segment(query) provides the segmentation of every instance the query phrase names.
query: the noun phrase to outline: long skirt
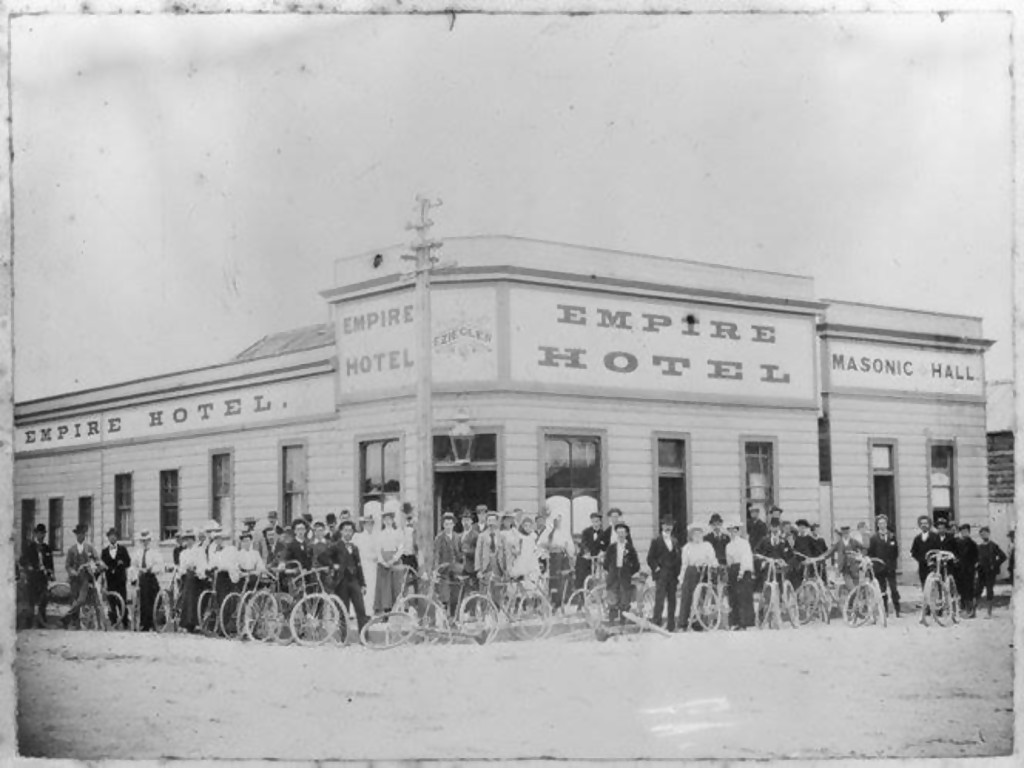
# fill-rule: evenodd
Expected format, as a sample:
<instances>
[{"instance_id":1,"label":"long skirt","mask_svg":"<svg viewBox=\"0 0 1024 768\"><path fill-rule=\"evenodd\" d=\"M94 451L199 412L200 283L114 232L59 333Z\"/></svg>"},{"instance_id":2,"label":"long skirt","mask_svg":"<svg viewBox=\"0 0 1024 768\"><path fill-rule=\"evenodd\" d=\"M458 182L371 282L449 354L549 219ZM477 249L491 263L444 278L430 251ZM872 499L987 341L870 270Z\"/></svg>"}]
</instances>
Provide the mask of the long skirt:
<instances>
[{"instance_id":1,"label":"long skirt","mask_svg":"<svg viewBox=\"0 0 1024 768\"><path fill-rule=\"evenodd\" d=\"M384 613L391 610L400 595L405 576L405 570L398 568L394 570L378 563L375 590L374 613Z\"/></svg>"},{"instance_id":2,"label":"long skirt","mask_svg":"<svg viewBox=\"0 0 1024 768\"><path fill-rule=\"evenodd\" d=\"M755 623L752 582L752 574L748 571L739 576L739 563L729 566L729 591L730 613L729 622L731 627L745 628L753 627Z\"/></svg>"},{"instance_id":3,"label":"long skirt","mask_svg":"<svg viewBox=\"0 0 1024 768\"><path fill-rule=\"evenodd\" d=\"M360 560L366 584L366 599L371 601L371 605L365 606L372 612L375 601L378 566L375 560L368 558L361 557Z\"/></svg>"},{"instance_id":4,"label":"long skirt","mask_svg":"<svg viewBox=\"0 0 1024 768\"><path fill-rule=\"evenodd\" d=\"M208 582L199 578L195 573L187 572L184 577L182 590L181 627L190 631L195 629L199 624L198 603L200 593L206 589Z\"/></svg>"},{"instance_id":5,"label":"long skirt","mask_svg":"<svg viewBox=\"0 0 1024 768\"><path fill-rule=\"evenodd\" d=\"M553 607L559 607L570 591L572 574L563 573L572 566L569 556L565 552L551 551L549 558L549 571L550 597Z\"/></svg>"}]
</instances>

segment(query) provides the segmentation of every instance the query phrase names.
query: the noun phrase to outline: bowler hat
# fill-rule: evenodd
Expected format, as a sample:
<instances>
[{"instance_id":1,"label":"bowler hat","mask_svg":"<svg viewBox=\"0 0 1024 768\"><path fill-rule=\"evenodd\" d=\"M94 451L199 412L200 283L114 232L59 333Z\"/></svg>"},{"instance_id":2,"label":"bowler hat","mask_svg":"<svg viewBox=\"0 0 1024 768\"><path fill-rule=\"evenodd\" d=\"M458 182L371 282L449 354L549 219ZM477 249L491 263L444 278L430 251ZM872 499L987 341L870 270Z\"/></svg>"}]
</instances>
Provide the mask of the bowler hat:
<instances>
[{"instance_id":1,"label":"bowler hat","mask_svg":"<svg viewBox=\"0 0 1024 768\"><path fill-rule=\"evenodd\" d=\"M801 528L806 527L810 527L810 526L809 522L805 519L800 519L796 521L796 526Z\"/></svg>"},{"instance_id":2,"label":"bowler hat","mask_svg":"<svg viewBox=\"0 0 1024 768\"><path fill-rule=\"evenodd\" d=\"M590 519L601 519L602 517L601 513L597 511L593 511L595 512L590 513Z\"/></svg>"},{"instance_id":3,"label":"bowler hat","mask_svg":"<svg viewBox=\"0 0 1024 768\"><path fill-rule=\"evenodd\" d=\"M711 515L709 520L709 524L712 525L719 523L719 524L723 522L723 520L720 514L716 512Z\"/></svg>"},{"instance_id":4,"label":"bowler hat","mask_svg":"<svg viewBox=\"0 0 1024 768\"><path fill-rule=\"evenodd\" d=\"M88 532L87 526L81 524L76 526L73 530L73 534L84 534Z\"/></svg>"},{"instance_id":5,"label":"bowler hat","mask_svg":"<svg viewBox=\"0 0 1024 768\"><path fill-rule=\"evenodd\" d=\"M34 531L36 533L46 533L47 529L46 524L40 523L35 526Z\"/></svg>"}]
</instances>

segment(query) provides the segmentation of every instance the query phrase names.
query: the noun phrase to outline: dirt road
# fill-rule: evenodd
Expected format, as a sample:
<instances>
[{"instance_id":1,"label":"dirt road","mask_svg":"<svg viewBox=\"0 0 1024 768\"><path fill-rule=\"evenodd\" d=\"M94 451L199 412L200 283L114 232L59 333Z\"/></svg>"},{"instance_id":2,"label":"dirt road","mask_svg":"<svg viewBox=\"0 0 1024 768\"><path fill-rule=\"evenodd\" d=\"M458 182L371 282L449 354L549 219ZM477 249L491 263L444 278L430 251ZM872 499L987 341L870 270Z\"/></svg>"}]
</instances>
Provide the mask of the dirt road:
<instances>
[{"instance_id":1,"label":"dirt road","mask_svg":"<svg viewBox=\"0 0 1024 768\"><path fill-rule=\"evenodd\" d=\"M1004 607L993 620L974 619L952 628L920 627L911 616L881 628L850 629L841 625L763 632L696 634L668 638L646 635L600 643L551 640L530 644L404 648L390 651L262 646L196 637L28 630L18 635L19 726L22 755L92 758L453 758L534 757L621 758L931 756L1000 755L1012 751L1012 616Z\"/></svg>"}]
</instances>

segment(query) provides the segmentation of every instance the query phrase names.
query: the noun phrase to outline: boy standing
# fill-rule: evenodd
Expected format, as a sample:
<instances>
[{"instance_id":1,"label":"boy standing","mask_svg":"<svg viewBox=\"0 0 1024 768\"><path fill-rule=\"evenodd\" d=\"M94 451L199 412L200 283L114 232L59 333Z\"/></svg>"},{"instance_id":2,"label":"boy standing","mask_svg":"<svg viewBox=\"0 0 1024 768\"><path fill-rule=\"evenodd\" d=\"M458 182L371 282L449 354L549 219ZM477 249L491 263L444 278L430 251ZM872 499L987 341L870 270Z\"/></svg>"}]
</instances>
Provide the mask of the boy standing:
<instances>
[{"instance_id":1,"label":"boy standing","mask_svg":"<svg viewBox=\"0 0 1024 768\"><path fill-rule=\"evenodd\" d=\"M662 627L662 612L667 600L667 617L666 628L671 632L675 630L676 622L676 588L681 567L681 551L679 543L672 535L674 521L670 518L664 518L661 522L661 536L653 540L647 556L647 562L656 585L653 623Z\"/></svg>"},{"instance_id":2,"label":"boy standing","mask_svg":"<svg viewBox=\"0 0 1024 768\"><path fill-rule=\"evenodd\" d=\"M625 624L624 611L628 611L632 600L632 578L640 569L639 559L635 549L629 540L629 530L627 524L619 522L615 528L615 537L605 554L606 586L610 604L609 617L613 622L617 618L620 624Z\"/></svg>"},{"instance_id":3,"label":"boy standing","mask_svg":"<svg viewBox=\"0 0 1024 768\"><path fill-rule=\"evenodd\" d=\"M979 531L982 541L978 546L978 583L976 596L979 601L984 590L987 594L987 618L992 619L992 603L994 596L994 585L1002 564L1007 558L1003 552L996 543L990 540L990 528L984 525Z\"/></svg>"},{"instance_id":4,"label":"boy standing","mask_svg":"<svg viewBox=\"0 0 1024 768\"><path fill-rule=\"evenodd\" d=\"M961 608L967 616L973 618L975 614L974 600L975 596L975 574L978 557L978 547L971 537L971 528L969 524L965 523L959 526L957 535L954 541L957 559L954 565L953 575L960 596Z\"/></svg>"}]
</instances>

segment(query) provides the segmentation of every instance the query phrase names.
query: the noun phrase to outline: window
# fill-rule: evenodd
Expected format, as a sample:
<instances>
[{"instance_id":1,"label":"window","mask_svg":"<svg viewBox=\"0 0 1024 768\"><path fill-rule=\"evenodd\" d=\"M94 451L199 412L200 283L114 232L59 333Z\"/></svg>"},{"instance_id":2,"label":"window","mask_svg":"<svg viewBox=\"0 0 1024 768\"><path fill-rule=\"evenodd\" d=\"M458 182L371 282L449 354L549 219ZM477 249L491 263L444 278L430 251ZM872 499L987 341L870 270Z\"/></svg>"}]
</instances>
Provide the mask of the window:
<instances>
[{"instance_id":1,"label":"window","mask_svg":"<svg viewBox=\"0 0 1024 768\"><path fill-rule=\"evenodd\" d=\"M471 464L484 463L494 464L497 460L497 435L493 433L474 434L470 455ZM454 463L455 457L451 442L451 438L447 435L435 435L433 439L434 464L447 464Z\"/></svg>"},{"instance_id":2,"label":"window","mask_svg":"<svg viewBox=\"0 0 1024 768\"><path fill-rule=\"evenodd\" d=\"M872 492L874 517L884 514L888 518L890 530L898 530L896 518L897 505L896 458L896 443L873 441L870 444L870 456L872 480Z\"/></svg>"},{"instance_id":3,"label":"window","mask_svg":"<svg viewBox=\"0 0 1024 768\"><path fill-rule=\"evenodd\" d=\"M305 445L288 445L282 447L282 520L285 525L289 525L295 520L301 518L306 511L307 505L307 476L306 453Z\"/></svg>"},{"instance_id":4,"label":"window","mask_svg":"<svg viewBox=\"0 0 1024 768\"><path fill-rule=\"evenodd\" d=\"M230 519L232 496L231 479L231 462L232 456L230 452L212 454L211 460L211 517L216 521L223 524Z\"/></svg>"},{"instance_id":5,"label":"window","mask_svg":"<svg viewBox=\"0 0 1024 768\"><path fill-rule=\"evenodd\" d=\"M601 510L601 437L593 437L549 435L545 437L545 499L553 499L552 509L558 513L560 507L569 512L570 532L582 531L589 523L589 512Z\"/></svg>"},{"instance_id":6,"label":"window","mask_svg":"<svg viewBox=\"0 0 1024 768\"><path fill-rule=\"evenodd\" d=\"M32 539L35 525L36 499L22 499L21 506L21 528L22 540L26 542Z\"/></svg>"},{"instance_id":7,"label":"window","mask_svg":"<svg viewBox=\"0 0 1024 768\"><path fill-rule=\"evenodd\" d=\"M88 540L92 541L93 521L93 498L90 496L84 496L78 498L78 525L86 527L88 534Z\"/></svg>"},{"instance_id":8,"label":"window","mask_svg":"<svg viewBox=\"0 0 1024 768\"><path fill-rule=\"evenodd\" d=\"M48 521L48 542L52 551L56 552L63 551L63 498L49 498Z\"/></svg>"},{"instance_id":9,"label":"window","mask_svg":"<svg viewBox=\"0 0 1024 768\"><path fill-rule=\"evenodd\" d=\"M744 495L745 509L749 512L754 506L762 510L761 520L767 520L770 508L776 504L775 479L774 443L766 441L746 441L744 445Z\"/></svg>"},{"instance_id":10,"label":"window","mask_svg":"<svg viewBox=\"0 0 1024 768\"><path fill-rule=\"evenodd\" d=\"M159 521L160 528L159 532L160 540L164 540L175 536L179 528L179 470L165 470L160 472Z\"/></svg>"},{"instance_id":11,"label":"window","mask_svg":"<svg viewBox=\"0 0 1024 768\"><path fill-rule=\"evenodd\" d=\"M686 444L684 439L674 439L662 438L657 440L657 478L658 498L657 519L670 518L676 523L677 530L684 531L688 521L686 485ZM657 520L654 529L659 530Z\"/></svg>"},{"instance_id":12,"label":"window","mask_svg":"<svg viewBox=\"0 0 1024 768\"><path fill-rule=\"evenodd\" d=\"M955 451L953 443L932 443L930 449L930 491L931 509L933 522L943 517L951 524L956 521L955 508Z\"/></svg>"},{"instance_id":13,"label":"window","mask_svg":"<svg viewBox=\"0 0 1024 768\"><path fill-rule=\"evenodd\" d=\"M400 493L401 487L400 477L401 469L401 460L400 441L396 438L386 439L360 443L360 511L369 501L377 501L383 503L385 495ZM435 456L437 449L437 442L435 437Z\"/></svg>"},{"instance_id":14,"label":"window","mask_svg":"<svg viewBox=\"0 0 1024 768\"><path fill-rule=\"evenodd\" d=\"M828 417L822 417L818 419L818 445L819 467L819 483L831 483L832 479L830 431L830 422Z\"/></svg>"},{"instance_id":15,"label":"window","mask_svg":"<svg viewBox=\"0 0 1024 768\"><path fill-rule=\"evenodd\" d=\"M115 475L115 520L114 525L120 540L133 539L133 476L129 473Z\"/></svg>"}]
</instances>

